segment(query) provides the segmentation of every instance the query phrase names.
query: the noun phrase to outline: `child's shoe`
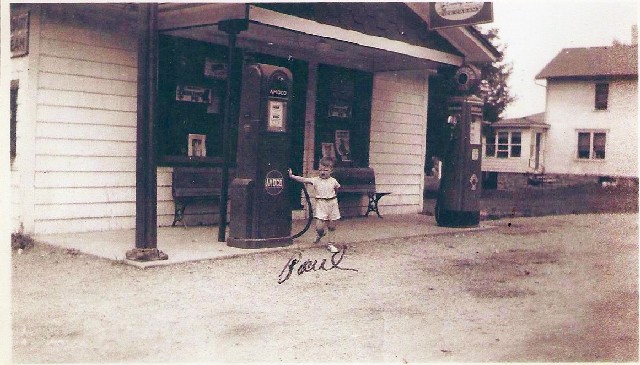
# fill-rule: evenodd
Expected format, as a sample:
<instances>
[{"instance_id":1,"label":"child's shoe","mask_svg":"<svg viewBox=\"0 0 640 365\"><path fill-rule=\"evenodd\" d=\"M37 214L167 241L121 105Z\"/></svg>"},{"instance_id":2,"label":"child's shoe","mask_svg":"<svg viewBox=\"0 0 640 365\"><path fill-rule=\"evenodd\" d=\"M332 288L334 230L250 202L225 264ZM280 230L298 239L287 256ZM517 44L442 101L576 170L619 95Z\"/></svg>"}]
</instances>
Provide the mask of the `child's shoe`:
<instances>
[{"instance_id":1,"label":"child's shoe","mask_svg":"<svg viewBox=\"0 0 640 365\"><path fill-rule=\"evenodd\" d=\"M314 244L318 244L322 238L323 237L327 234L326 233L322 233L320 236L320 234L316 234L316 236L313 242Z\"/></svg>"},{"instance_id":2,"label":"child's shoe","mask_svg":"<svg viewBox=\"0 0 640 365\"><path fill-rule=\"evenodd\" d=\"M335 246L331 243L330 243L325 247L332 253L337 253L341 251Z\"/></svg>"}]
</instances>

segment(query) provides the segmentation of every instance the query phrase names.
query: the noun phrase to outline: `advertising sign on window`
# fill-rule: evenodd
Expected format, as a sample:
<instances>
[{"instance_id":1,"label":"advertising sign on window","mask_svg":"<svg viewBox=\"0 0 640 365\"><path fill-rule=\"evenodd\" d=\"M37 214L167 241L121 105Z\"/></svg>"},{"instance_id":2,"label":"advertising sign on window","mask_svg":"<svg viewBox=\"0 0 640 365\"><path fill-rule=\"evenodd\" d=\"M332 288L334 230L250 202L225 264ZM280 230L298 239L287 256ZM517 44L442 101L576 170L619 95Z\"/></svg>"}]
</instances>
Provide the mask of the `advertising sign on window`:
<instances>
[{"instance_id":1,"label":"advertising sign on window","mask_svg":"<svg viewBox=\"0 0 640 365\"><path fill-rule=\"evenodd\" d=\"M350 130L335 130L335 147L340 157L342 162L351 162L350 139Z\"/></svg>"},{"instance_id":2,"label":"advertising sign on window","mask_svg":"<svg viewBox=\"0 0 640 365\"><path fill-rule=\"evenodd\" d=\"M211 90L207 88L188 86L176 85L176 100L179 101L202 103L210 104L210 100Z\"/></svg>"}]
</instances>

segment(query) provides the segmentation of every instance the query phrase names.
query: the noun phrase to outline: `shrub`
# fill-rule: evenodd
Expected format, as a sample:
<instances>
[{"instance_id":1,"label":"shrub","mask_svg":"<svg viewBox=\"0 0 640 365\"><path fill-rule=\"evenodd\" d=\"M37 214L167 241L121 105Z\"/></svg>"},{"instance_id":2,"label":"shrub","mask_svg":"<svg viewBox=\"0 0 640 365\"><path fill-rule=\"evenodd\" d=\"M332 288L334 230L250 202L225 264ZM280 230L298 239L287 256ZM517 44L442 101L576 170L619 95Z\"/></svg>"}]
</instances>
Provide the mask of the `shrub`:
<instances>
[{"instance_id":1,"label":"shrub","mask_svg":"<svg viewBox=\"0 0 640 365\"><path fill-rule=\"evenodd\" d=\"M34 239L29 236L22 233L12 233L11 236L11 247L13 250L24 249L32 248L33 247L35 242Z\"/></svg>"}]
</instances>

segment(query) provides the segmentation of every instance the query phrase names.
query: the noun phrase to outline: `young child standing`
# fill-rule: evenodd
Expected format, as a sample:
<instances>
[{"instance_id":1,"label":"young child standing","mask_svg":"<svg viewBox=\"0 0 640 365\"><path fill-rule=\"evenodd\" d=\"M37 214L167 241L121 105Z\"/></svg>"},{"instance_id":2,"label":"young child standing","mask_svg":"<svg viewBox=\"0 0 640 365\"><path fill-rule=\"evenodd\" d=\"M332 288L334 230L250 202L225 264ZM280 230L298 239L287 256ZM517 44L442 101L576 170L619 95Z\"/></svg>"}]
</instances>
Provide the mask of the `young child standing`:
<instances>
[{"instance_id":1,"label":"young child standing","mask_svg":"<svg viewBox=\"0 0 640 365\"><path fill-rule=\"evenodd\" d=\"M334 244L334 235L336 227L336 221L340 218L339 207L337 197L337 190L340 186L337 180L331 176L333 171L334 163L332 159L328 158L322 158L319 163L319 177L307 178L295 175L289 170L289 177L297 182L313 185L315 192L315 208L314 215L316 222L316 236L314 243L319 243L323 236L327 234L329 242L326 247L330 252L335 253L340 251Z\"/></svg>"}]
</instances>

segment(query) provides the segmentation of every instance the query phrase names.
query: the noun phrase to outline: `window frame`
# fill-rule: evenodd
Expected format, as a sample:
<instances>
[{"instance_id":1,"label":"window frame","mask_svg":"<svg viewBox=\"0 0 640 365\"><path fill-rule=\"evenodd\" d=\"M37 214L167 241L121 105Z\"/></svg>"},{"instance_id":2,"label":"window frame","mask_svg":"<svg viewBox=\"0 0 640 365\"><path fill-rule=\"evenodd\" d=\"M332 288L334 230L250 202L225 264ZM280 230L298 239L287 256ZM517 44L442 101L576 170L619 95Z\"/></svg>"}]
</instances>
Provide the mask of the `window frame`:
<instances>
[{"instance_id":1,"label":"window frame","mask_svg":"<svg viewBox=\"0 0 640 365\"><path fill-rule=\"evenodd\" d=\"M491 131L485 138L485 157L489 158L510 159L517 159L522 157L522 140L523 130L514 130L498 129L500 130ZM520 138L520 143L514 143L514 134L518 134ZM514 147L519 147L519 153L516 155ZM506 135L506 143L504 138L501 140L500 134ZM489 140L493 140L492 144Z\"/></svg>"},{"instance_id":2,"label":"window frame","mask_svg":"<svg viewBox=\"0 0 640 365\"><path fill-rule=\"evenodd\" d=\"M576 161L606 161L606 154L607 140L608 130L596 129L576 129L577 137L576 143L577 142L574 156ZM589 157L580 157L580 134L588 134L589 138ZM604 135L604 147L602 151L602 157L598 157L598 151L595 150L595 135Z\"/></svg>"}]
</instances>

